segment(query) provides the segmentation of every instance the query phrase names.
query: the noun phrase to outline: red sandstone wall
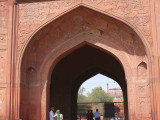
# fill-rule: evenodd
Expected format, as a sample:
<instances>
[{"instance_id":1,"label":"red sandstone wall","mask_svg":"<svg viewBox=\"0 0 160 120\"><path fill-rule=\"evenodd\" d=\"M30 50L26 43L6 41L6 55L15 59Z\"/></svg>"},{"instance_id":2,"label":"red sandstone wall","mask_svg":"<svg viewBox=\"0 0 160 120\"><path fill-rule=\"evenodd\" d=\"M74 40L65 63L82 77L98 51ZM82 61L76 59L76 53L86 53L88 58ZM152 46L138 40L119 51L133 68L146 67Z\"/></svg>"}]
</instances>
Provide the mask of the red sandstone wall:
<instances>
[{"instance_id":1,"label":"red sandstone wall","mask_svg":"<svg viewBox=\"0 0 160 120\"><path fill-rule=\"evenodd\" d=\"M121 20L125 22L125 20L135 28L140 31L148 42L151 47L152 45L151 27L149 2L148 0L144 2L138 1L117 2L113 1L107 2L86 0L82 1L79 0L75 1L74 0L69 2L67 1L58 1L38 3L23 4L19 5L19 12L18 33L18 38L17 61L20 61L19 57L22 52L24 48L26 43L29 42L29 38L34 32L38 27L40 27L48 21L57 17L57 15L63 14L66 10L71 9L72 9L76 6L83 5L91 8L94 9L94 7L104 11L104 14L111 14L114 16L120 17ZM147 103L147 101L149 97L148 96L142 99L141 100L141 95L137 95L136 102L137 105L141 104L142 105L138 107L143 109L144 104L142 103ZM126 42L123 39L122 43L126 50L128 48L125 46L133 46L132 42ZM142 65L142 69L140 65L139 69L141 74L142 72L147 73L147 67L143 72L143 67ZM136 81L140 82L143 82L144 80L148 81L148 77L146 75L146 78L143 78ZM140 58L140 56L137 56L136 60L137 59L140 61L146 59L144 58ZM123 35L125 40L130 38L125 35ZM133 100L131 105L130 103L131 108L134 107ZM129 91L133 91L133 89L135 89L134 85L133 88L130 88ZM140 49L140 45L139 47L138 45L134 47ZM151 112L149 111L145 111L145 112L149 113ZM144 112L144 111L136 111L139 112ZM133 95L131 98L136 96ZM113 33L114 35L117 33ZM38 36L37 39L39 39Z\"/></svg>"},{"instance_id":2,"label":"red sandstone wall","mask_svg":"<svg viewBox=\"0 0 160 120\"><path fill-rule=\"evenodd\" d=\"M71 1L65 0L59 0L61 1L57 1L38 3L34 3L22 4L18 5L19 7L19 13L18 34L18 54L20 54L22 50L29 38L33 33L36 29L43 25L50 20L57 17L58 16L63 14L68 10L74 9L76 7L81 5L89 7L89 8L97 10L105 14L109 14L116 17L121 19L125 22L126 21L133 26L142 33L145 38L151 47L153 47L153 44L151 30L151 23L150 4L150 0L139 0L133 1L135 0L121 1L109 1L95 0L97 1L89 0L69 0Z\"/></svg>"},{"instance_id":3,"label":"red sandstone wall","mask_svg":"<svg viewBox=\"0 0 160 120\"><path fill-rule=\"evenodd\" d=\"M9 79L10 75L10 69L9 64L10 66L10 57L11 53L10 48L10 42L9 38L10 36L9 27L11 30L11 27L9 23L9 2L5 0L0 0L0 120L4 120L8 119L9 113L9 102L8 100L10 96L9 93L9 87L10 83ZM11 18L10 20L12 20Z\"/></svg>"},{"instance_id":4,"label":"red sandstone wall","mask_svg":"<svg viewBox=\"0 0 160 120\"><path fill-rule=\"evenodd\" d=\"M149 74L153 76L152 77L151 81L154 81L152 94L155 94L154 99L156 104L152 104L155 106L153 112L157 113L156 120L160 120L158 118L160 111L160 105L159 100L160 102L159 90L160 86L159 71L159 59L160 51L159 47L160 39L160 27L156 27L160 25L160 18L159 14L160 8L160 1L158 0L143 0L131 1L128 3L124 2L114 3L114 1L110 1L110 3L100 2L99 0L95 1L89 0L84 0L87 5L96 7L104 10L105 11L125 19L135 26L135 28L139 29L143 34L150 44L153 49L153 56L149 56L154 58L151 65L154 67L152 70L157 72L154 72ZM9 115L8 116L9 110L9 100L10 96L9 91L10 80L9 78L11 69L10 68L11 45L10 47L11 39L11 30L12 14L11 5L9 10L9 6L8 1L2 0L0 0L0 119L6 119ZM19 24L19 32L20 38L18 42L19 48L23 47L25 42L33 32L35 29L39 27L42 22L43 24L43 20L45 21L46 17L44 17L45 11L42 9L46 9L45 4L40 3L35 5L34 3L32 4L19 5L20 7L20 17L19 15L20 20L23 20L22 25L20 24L21 22ZM47 7L50 14L47 14L48 18L52 13L52 16L57 16L55 15L62 13L57 11L64 11L72 6L73 6L79 2L80 1L71 1L69 2L61 2L54 7L57 9L53 9L57 12L49 11L54 8L48 9L51 7ZM41 12L37 15L39 16L33 23L33 18L35 12L34 12L37 8L39 8ZM144 90L143 85L142 85L138 87L138 83L137 86L137 92L139 89L143 91ZM23 15L23 11L26 11L26 17L21 16L21 12ZM42 19L41 23L35 23L35 22L40 20L38 18L45 18L43 19ZM23 26L25 28L27 27L29 31L22 31L25 30L21 27ZM53 7L52 2L48 2L49 6ZM143 97L139 100L143 102ZM28 21L30 21L30 24L28 24ZM31 23L35 24L33 25L33 27ZM10 12L10 16L9 18L9 14ZM145 94L141 95L145 96ZM41 17L42 14L43 17Z\"/></svg>"}]
</instances>

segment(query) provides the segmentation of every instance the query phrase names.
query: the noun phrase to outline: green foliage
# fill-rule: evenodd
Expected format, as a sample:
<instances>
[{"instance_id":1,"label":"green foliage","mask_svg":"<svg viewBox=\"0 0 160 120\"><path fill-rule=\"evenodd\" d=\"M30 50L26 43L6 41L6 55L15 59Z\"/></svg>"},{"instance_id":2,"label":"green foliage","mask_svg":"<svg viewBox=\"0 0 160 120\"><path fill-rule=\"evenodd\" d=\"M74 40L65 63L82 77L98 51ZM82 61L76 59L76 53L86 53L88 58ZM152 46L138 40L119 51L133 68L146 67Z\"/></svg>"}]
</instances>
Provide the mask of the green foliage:
<instances>
[{"instance_id":1,"label":"green foliage","mask_svg":"<svg viewBox=\"0 0 160 120\"><path fill-rule=\"evenodd\" d=\"M83 88L80 89L78 95L78 101L76 102L81 103L83 103L87 101L88 101L88 100L87 96L83 95L83 94L85 90L84 86Z\"/></svg>"},{"instance_id":2,"label":"green foliage","mask_svg":"<svg viewBox=\"0 0 160 120\"><path fill-rule=\"evenodd\" d=\"M83 88L80 89L78 95L78 103L93 102L112 102L113 98L105 93L105 92L101 87L97 87L93 89L92 88L92 92L87 94L87 96L83 95L83 94L85 90L84 86Z\"/></svg>"},{"instance_id":3,"label":"green foliage","mask_svg":"<svg viewBox=\"0 0 160 120\"><path fill-rule=\"evenodd\" d=\"M88 93L88 98L90 102L112 102L113 98L107 94L105 92L101 87L97 87L91 90L93 91L90 93Z\"/></svg>"},{"instance_id":4,"label":"green foliage","mask_svg":"<svg viewBox=\"0 0 160 120\"><path fill-rule=\"evenodd\" d=\"M82 95L84 93L85 89L83 86L79 91L78 94Z\"/></svg>"}]
</instances>

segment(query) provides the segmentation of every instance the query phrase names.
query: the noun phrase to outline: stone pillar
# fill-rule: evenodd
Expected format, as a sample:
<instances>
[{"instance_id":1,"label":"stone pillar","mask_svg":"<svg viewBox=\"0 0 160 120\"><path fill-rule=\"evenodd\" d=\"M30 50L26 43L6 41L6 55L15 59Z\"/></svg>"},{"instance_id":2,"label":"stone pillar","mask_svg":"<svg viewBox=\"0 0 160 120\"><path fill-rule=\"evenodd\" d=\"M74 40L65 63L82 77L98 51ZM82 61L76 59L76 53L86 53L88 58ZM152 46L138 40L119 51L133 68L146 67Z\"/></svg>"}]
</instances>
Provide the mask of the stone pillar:
<instances>
[{"instance_id":1,"label":"stone pillar","mask_svg":"<svg viewBox=\"0 0 160 120\"><path fill-rule=\"evenodd\" d=\"M152 91L152 99L153 97L152 102L152 108L154 115L153 114L154 118L152 119L157 120L159 120L160 118L160 93L159 95L160 87L160 66L159 68L160 64L160 33L159 35L160 31L160 13L159 15L160 7L160 0L151 0L151 4L152 12L151 10L152 18L152 33L154 46L153 47L152 67L152 73L150 74L152 77L153 78L149 81L152 81L152 87L151 85Z\"/></svg>"},{"instance_id":2,"label":"stone pillar","mask_svg":"<svg viewBox=\"0 0 160 120\"><path fill-rule=\"evenodd\" d=\"M128 99L128 114L129 118L127 119L131 120L135 120L135 100L134 87L134 83L132 82L128 82L127 84L127 88L128 92L127 90L128 95L127 93Z\"/></svg>"},{"instance_id":3,"label":"stone pillar","mask_svg":"<svg viewBox=\"0 0 160 120\"><path fill-rule=\"evenodd\" d=\"M11 87L11 81L13 80L11 77L11 58L12 40L13 39L12 32L12 25L13 17L14 5L12 0L10 1L4 0L0 0L0 119L7 120L12 120L12 110L11 112L12 107L11 100L12 100L10 94L12 90Z\"/></svg>"}]
</instances>

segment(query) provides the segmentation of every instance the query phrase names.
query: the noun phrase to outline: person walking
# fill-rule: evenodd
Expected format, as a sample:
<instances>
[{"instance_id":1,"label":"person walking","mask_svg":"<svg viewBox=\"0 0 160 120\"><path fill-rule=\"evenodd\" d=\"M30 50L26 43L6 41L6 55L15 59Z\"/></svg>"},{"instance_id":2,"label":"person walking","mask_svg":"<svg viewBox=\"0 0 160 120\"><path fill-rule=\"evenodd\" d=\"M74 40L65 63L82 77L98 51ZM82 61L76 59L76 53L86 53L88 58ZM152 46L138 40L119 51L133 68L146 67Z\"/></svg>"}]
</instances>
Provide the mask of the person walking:
<instances>
[{"instance_id":1,"label":"person walking","mask_svg":"<svg viewBox=\"0 0 160 120\"><path fill-rule=\"evenodd\" d=\"M89 118L90 116L89 109L86 115L87 119L87 120L91 120Z\"/></svg>"},{"instance_id":2,"label":"person walking","mask_svg":"<svg viewBox=\"0 0 160 120\"><path fill-rule=\"evenodd\" d=\"M91 109L90 116L90 120L93 120L94 114L93 116L93 111Z\"/></svg>"},{"instance_id":3,"label":"person walking","mask_svg":"<svg viewBox=\"0 0 160 120\"><path fill-rule=\"evenodd\" d=\"M96 109L96 112L94 114L95 120L100 120L100 112L99 114L98 109Z\"/></svg>"},{"instance_id":4,"label":"person walking","mask_svg":"<svg viewBox=\"0 0 160 120\"><path fill-rule=\"evenodd\" d=\"M49 113L49 119L51 120L55 120L54 117L55 113L54 112L54 107L51 107L51 109Z\"/></svg>"},{"instance_id":5,"label":"person walking","mask_svg":"<svg viewBox=\"0 0 160 120\"><path fill-rule=\"evenodd\" d=\"M55 116L53 117L57 119L55 120L63 120L63 113L62 115L60 111L59 108L56 112Z\"/></svg>"}]
</instances>

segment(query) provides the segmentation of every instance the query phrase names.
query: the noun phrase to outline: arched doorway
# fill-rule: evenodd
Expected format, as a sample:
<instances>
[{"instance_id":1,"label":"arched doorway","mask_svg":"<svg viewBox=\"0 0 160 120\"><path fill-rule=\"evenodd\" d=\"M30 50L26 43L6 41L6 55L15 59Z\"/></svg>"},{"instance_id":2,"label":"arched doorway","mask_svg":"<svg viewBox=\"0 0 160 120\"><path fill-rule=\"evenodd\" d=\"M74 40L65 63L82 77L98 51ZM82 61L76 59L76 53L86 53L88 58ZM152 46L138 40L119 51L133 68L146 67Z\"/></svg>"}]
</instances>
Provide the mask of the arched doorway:
<instances>
[{"instance_id":1,"label":"arched doorway","mask_svg":"<svg viewBox=\"0 0 160 120\"><path fill-rule=\"evenodd\" d=\"M124 114L124 102L123 91L118 83L114 80L104 75L104 74L99 73L91 77L81 84L81 85L78 91L77 100L77 120L79 120L86 119L88 114L88 117L92 116L95 112L97 108L98 109L102 120L105 119L110 119L115 118L124 120L125 119Z\"/></svg>"},{"instance_id":2,"label":"arched doorway","mask_svg":"<svg viewBox=\"0 0 160 120\"><path fill-rule=\"evenodd\" d=\"M50 90L52 71L54 71L59 62L66 56L66 57L73 53L76 50L80 49L86 45L91 46L97 50L102 51L113 57L116 64L122 68L116 75L121 73L126 75L122 77L125 82L121 84L127 84L126 91L128 91L128 103L129 119L131 120L139 118L141 115L141 119L146 118L150 118L150 102L147 106L149 111L143 111L144 104L139 103L145 103L150 100L149 95L142 99L145 93L141 93L140 95L135 95L137 88L136 83L138 83L138 89L140 85L149 91L148 82L148 60L146 54L145 48L140 38L132 28L121 22L111 17L102 14L84 7L80 7L66 14L54 21L44 27L36 33L33 37L31 41L28 45L23 55L21 66L21 78L20 82L21 87L20 94L20 106L21 118L25 120L30 120L39 119L44 120L48 118L48 113L50 101ZM66 117L67 120L71 120L72 112L70 108ZM84 72L80 71L74 79L74 80L79 78L80 73L86 72L84 68ZM111 76L107 71L100 67L95 69L104 71ZM72 90L72 86L67 88L71 90L66 94L71 94ZM140 107L134 107L134 101L138 99L136 104ZM70 77L73 75L71 74L65 74L66 77ZM144 115L144 116L135 112L141 111ZM57 99L62 97L55 94ZM62 69L55 75L60 74ZM138 74L137 71L140 73L145 73L143 74ZM60 92L64 95L63 91Z\"/></svg>"},{"instance_id":3,"label":"arched doorway","mask_svg":"<svg viewBox=\"0 0 160 120\"><path fill-rule=\"evenodd\" d=\"M112 56L95 48L88 45L85 45L65 57L57 63L54 69L52 74L52 78L50 88L50 102L51 106L55 106L56 109L61 109L64 114L64 117L68 119L75 120L77 119L77 112L76 114L77 108L77 96L78 90L81 85L85 80L98 73L102 73L114 79L119 83L122 88L124 92L125 104L125 110L126 120L127 120L128 116L127 99L127 85L126 83L124 71L120 63Z\"/></svg>"}]
</instances>

